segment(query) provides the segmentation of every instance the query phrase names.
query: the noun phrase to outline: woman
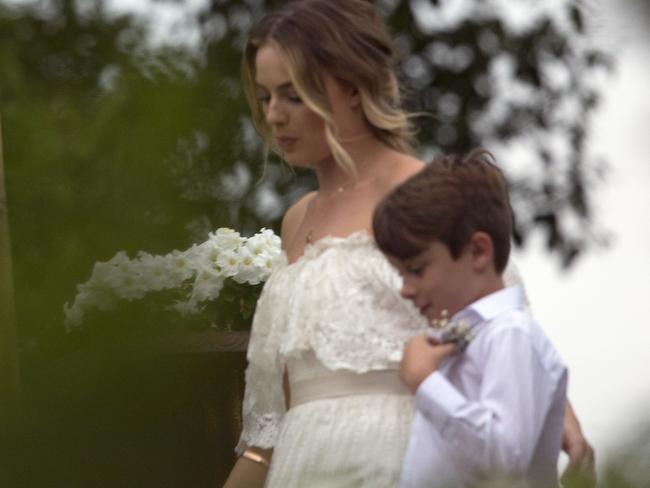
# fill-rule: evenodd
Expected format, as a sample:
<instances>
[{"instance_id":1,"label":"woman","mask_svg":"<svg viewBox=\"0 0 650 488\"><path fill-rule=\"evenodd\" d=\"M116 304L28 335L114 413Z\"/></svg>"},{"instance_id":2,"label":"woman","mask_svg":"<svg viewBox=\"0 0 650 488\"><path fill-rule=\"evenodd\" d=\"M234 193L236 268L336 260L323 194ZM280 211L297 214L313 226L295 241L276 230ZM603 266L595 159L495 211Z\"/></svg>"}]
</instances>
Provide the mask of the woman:
<instances>
[{"instance_id":1,"label":"woman","mask_svg":"<svg viewBox=\"0 0 650 488\"><path fill-rule=\"evenodd\" d=\"M244 81L255 124L268 148L274 147L291 166L312 166L318 178L319 189L302 197L288 209L282 223L283 256L266 285L258 303L248 351L247 383L243 409L244 427L237 451L241 454L225 486L229 487L260 486L281 487L396 487L413 411L413 400L396 375L405 340L427 327L415 309L399 296L399 277L375 246L369 231L374 206L389 190L422 168L423 163L411 155L409 117L401 110L398 84L391 65L393 51L389 34L370 2L355 0L304 0L291 3L263 18L251 32L245 51ZM590 449L573 415L568 418L567 449ZM577 455L576 462L589 456Z\"/></svg>"}]
</instances>

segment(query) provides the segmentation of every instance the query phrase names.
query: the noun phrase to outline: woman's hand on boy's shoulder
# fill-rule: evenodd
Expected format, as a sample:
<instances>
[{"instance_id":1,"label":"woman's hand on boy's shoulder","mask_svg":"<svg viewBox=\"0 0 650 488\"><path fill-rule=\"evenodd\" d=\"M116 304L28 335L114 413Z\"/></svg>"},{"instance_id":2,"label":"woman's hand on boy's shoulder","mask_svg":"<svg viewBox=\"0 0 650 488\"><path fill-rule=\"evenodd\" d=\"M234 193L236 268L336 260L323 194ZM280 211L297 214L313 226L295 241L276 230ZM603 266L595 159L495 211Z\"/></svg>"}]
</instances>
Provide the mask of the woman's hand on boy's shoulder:
<instances>
[{"instance_id":1,"label":"woman's hand on boy's shoulder","mask_svg":"<svg viewBox=\"0 0 650 488\"><path fill-rule=\"evenodd\" d=\"M450 355L455 350L455 344L451 343L437 343L434 339L424 334L412 337L406 344L400 366L400 377L414 394L421 383L431 374L437 370L439 365L443 359Z\"/></svg>"}]
</instances>

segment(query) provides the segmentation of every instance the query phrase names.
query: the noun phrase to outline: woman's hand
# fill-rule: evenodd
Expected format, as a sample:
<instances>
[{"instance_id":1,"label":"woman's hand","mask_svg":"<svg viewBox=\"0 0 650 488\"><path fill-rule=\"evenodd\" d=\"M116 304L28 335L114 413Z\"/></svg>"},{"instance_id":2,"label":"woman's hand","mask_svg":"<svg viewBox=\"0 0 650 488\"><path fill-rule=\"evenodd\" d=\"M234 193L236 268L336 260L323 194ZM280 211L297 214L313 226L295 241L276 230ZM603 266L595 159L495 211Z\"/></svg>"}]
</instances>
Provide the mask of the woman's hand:
<instances>
[{"instance_id":1,"label":"woman's hand","mask_svg":"<svg viewBox=\"0 0 650 488\"><path fill-rule=\"evenodd\" d=\"M593 449L584 436L579 422L571 405L567 399L565 411L564 428L562 446L563 451L566 452L569 458L569 463L562 476L562 486L569 488L592 488L596 486L595 460Z\"/></svg>"}]
</instances>

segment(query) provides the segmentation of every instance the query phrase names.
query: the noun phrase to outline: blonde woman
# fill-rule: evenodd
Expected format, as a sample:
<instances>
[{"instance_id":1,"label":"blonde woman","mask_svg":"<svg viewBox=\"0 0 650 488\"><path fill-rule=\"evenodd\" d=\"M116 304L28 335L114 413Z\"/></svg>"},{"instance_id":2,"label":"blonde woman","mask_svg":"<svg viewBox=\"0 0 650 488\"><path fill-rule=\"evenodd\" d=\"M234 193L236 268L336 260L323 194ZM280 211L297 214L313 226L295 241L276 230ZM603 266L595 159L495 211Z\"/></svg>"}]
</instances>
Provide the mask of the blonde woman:
<instances>
[{"instance_id":1,"label":"blonde woman","mask_svg":"<svg viewBox=\"0 0 650 488\"><path fill-rule=\"evenodd\" d=\"M290 165L312 167L318 179L319 189L302 197L289 208L282 222L283 255L265 286L257 306L250 339L243 410L244 428L237 450L240 456L225 485L229 488L258 486L277 487L396 487L414 410L413 399L398 378L397 370L405 341L428 326L411 304L401 298L399 276L375 246L370 230L374 206L387 192L423 167L423 163L411 154L409 117L401 110L399 88L392 66L393 50L389 33L370 2L358 0L304 0L291 2L264 17L250 33L244 60L244 83L255 124L268 149L277 150ZM567 447L576 451L575 462L587 460L591 451L573 414L569 418Z\"/></svg>"}]
</instances>

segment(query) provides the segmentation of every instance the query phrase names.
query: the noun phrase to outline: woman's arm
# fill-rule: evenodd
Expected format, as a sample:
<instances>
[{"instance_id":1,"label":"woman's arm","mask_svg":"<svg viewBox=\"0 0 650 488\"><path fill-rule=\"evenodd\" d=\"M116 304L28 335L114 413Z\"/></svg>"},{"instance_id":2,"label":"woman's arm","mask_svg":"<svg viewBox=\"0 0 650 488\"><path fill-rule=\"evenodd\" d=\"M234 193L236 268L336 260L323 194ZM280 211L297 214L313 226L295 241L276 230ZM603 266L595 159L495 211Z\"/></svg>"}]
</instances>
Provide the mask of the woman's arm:
<instances>
[{"instance_id":1,"label":"woman's arm","mask_svg":"<svg viewBox=\"0 0 650 488\"><path fill-rule=\"evenodd\" d=\"M273 453L273 449L263 449L255 447L247 447L245 451L254 454L249 458L243 455L238 458L233 467L223 487L224 488L263 488L265 483L271 459ZM289 239L287 235L293 235L306 208L306 203L310 197L308 198L303 197L290 208L286 213L283 219L281 232L283 247ZM282 376L282 382L283 402L285 409L289 409L290 399L290 395L288 378L288 374L285 367ZM313 191L307 195L313 196ZM251 385L247 384L247 388ZM250 459L257 457L257 459Z\"/></svg>"},{"instance_id":2,"label":"woman's arm","mask_svg":"<svg viewBox=\"0 0 650 488\"><path fill-rule=\"evenodd\" d=\"M273 449L260 449L252 447L247 450L261 457L267 463L252 460L243 456L238 458L223 488L263 488L264 486L268 470L267 464L270 463Z\"/></svg>"},{"instance_id":3,"label":"woman's arm","mask_svg":"<svg viewBox=\"0 0 650 488\"><path fill-rule=\"evenodd\" d=\"M246 450L260 457L260 461L253 460L242 456L238 458L223 488L263 488L274 449L263 449L251 447ZM283 378L283 387L286 407L289 408L290 402L290 394L288 377L288 373L285 367Z\"/></svg>"},{"instance_id":4,"label":"woman's arm","mask_svg":"<svg viewBox=\"0 0 650 488\"><path fill-rule=\"evenodd\" d=\"M562 482L564 486L592 488L596 486L596 481L594 451L592 447L585 438L577 417L569 401L567 399L565 411L564 428L562 450L566 452L569 458L569 463L562 476Z\"/></svg>"},{"instance_id":5,"label":"woman's arm","mask_svg":"<svg viewBox=\"0 0 650 488\"><path fill-rule=\"evenodd\" d=\"M257 456L259 459L252 459L248 458L243 455L238 458L229 475L223 488L263 488L265 483L273 452L273 449L264 449L253 447L249 447L245 451ZM288 373L286 367L283 376L283 388L286 408L288 409L290 404L290 394L288 377Z\"/></svg>"}]
</instances>

